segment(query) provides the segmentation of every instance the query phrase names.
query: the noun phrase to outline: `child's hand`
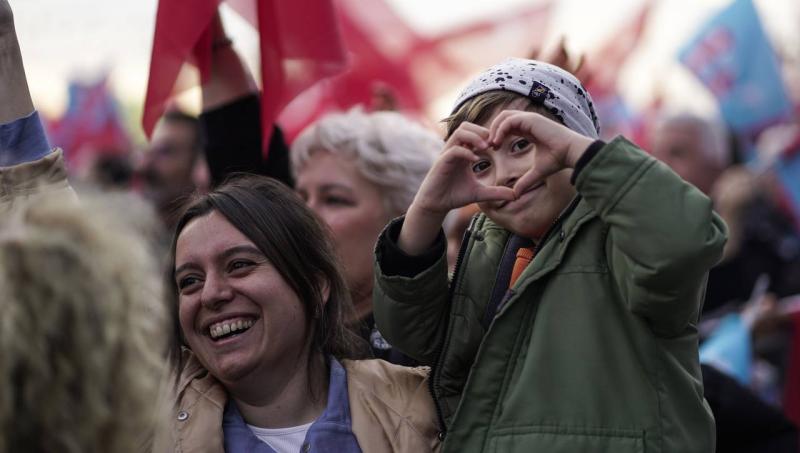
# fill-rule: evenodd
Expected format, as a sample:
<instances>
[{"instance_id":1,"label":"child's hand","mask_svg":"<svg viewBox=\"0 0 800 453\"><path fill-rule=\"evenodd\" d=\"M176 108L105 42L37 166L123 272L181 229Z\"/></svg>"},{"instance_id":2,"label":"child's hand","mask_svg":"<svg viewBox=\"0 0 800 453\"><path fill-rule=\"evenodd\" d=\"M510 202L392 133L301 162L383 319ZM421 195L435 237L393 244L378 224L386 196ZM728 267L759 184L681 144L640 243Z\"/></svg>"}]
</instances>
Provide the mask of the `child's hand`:
<instances>
[{"instance_id":1,"label":"child's hand","mask_svg":"<svg viewBox=\"0 0 800 453\"><path fill-rule=\"evenodd\" d=\"M547 177L565 168L573 168L580 157L593 141L593 140L537 113L522 111L506 110L496 116L490 127L489 143L494 146L499 146L504 140L507 135L519 135L532 141L537 147L533 167L514 184L514 191L517 197L524 193L527 189L534 186Z\"/></svg>"},{"instance_id":2,"label":"child's hand","mask_svg":"<svg viewBox=\"0 0 800 453\"><path fill-rule=\"evenodd\" d=\"M473 150L483 150L488 148L489 130L473 123L465 122L458 127L445 144L444 150L432 167L422 184L414 201L416 208L429 212L443 215L453 209L477 202L511 200L515 199L513 188L499 186L487 186L479 183L471 168L472 164L480 159Z\"/></svg>"}]
</instances>

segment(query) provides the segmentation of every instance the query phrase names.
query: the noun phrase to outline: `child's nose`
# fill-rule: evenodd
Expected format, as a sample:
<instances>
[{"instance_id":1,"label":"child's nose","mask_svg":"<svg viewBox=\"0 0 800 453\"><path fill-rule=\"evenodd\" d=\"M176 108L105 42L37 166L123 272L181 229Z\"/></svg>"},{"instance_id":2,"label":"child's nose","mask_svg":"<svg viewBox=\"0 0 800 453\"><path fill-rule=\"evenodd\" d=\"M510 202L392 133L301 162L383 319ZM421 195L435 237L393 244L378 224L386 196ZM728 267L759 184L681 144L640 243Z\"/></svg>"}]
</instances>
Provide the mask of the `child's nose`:
<instances>
[{"instance_id":1,"label":"child's nose","mask_svg":"<svg viewBox=\"0 0 800 453\"><path fill-rule=\"evenodd\" d=\"M499 186L503 186L513 188L516 182L519 178L515 176L508 176L510 177L505 177L500 180L497 185Z\"/></svg>"},{"instance_id":2,"label":"child's nose","mask_svg":"<svg viewBox=\"0 0 800 453\"><path fill-rule=\"evenodd\" d=\"M519 174L513 166L506 165L502 164L496 164L496 173L495 184L498 186L513 187L516 182L519 178Z\"/></svg>"}]
</instances>

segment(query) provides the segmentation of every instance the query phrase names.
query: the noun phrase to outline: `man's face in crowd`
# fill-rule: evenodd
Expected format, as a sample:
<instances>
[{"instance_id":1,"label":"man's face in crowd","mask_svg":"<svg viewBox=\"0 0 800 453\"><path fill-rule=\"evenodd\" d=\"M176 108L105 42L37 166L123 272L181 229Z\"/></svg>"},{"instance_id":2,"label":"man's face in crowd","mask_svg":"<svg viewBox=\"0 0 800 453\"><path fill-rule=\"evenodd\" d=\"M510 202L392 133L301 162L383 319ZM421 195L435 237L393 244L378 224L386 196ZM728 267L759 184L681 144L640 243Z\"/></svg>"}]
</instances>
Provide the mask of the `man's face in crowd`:
<instances>
[{"instance_id":1,"label":"man's face in crowd","mask_svg":"<svg viewBox=\"0 0 800 453\"><path fill-rule=\"evenodd\" d=\"M712 160L702 146L707 146L704 134L706 133L699 124L680 122L667 122L656 127L652 137L652 155L671 167L678 175L704 192L708 194L721 169Z\"/></svg>"},{"instance_id":2,"label":"man's face in crowd","mask_svg":"<svg viewBox=\"0 0 800 453\"><path fill-rule=\"evenodd\" d=\"M180 121L171 121L167 120L160 123L154 131L153 138L147 150L142 157L139 168L144 196L152 201L158 206L163 207L193 189L192 173L197 154L196 145L196 132L191 124Z\"/></svg>"}]
</instances>

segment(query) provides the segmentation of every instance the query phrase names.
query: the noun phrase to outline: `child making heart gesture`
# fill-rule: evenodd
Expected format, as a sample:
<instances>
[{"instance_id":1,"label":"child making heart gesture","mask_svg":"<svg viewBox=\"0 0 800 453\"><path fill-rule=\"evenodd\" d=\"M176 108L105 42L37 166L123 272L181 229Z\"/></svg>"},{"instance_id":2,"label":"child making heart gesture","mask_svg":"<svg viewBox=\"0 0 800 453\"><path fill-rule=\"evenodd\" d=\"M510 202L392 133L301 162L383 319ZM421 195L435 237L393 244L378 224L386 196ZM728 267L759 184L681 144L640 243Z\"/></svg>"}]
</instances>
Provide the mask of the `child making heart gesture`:
<instances>
[{"instance_id":1,"label":"child making heart gesture","mask_svg":"<svg viewBox=\"0 0 800 453\"><path fill-rule=\"evenodd\" d=\"M703 394L698 357L697 321L709 268L719 261L727 230L706 196L622 136L607 143L598 140L598 126L590 96L572 75L550 64L514 58L485 71L461 94L447 123L448 133L444 149L423 183L406 216L387 225L376 247L375 317L382 334L405 354L433 367L431 384L445 440L443 451L551 452L714 452L714 421ZM480 209L467 231L452 279L448 279L442 221L450 210L477 202Z\"/></svg>"}]
</instances>

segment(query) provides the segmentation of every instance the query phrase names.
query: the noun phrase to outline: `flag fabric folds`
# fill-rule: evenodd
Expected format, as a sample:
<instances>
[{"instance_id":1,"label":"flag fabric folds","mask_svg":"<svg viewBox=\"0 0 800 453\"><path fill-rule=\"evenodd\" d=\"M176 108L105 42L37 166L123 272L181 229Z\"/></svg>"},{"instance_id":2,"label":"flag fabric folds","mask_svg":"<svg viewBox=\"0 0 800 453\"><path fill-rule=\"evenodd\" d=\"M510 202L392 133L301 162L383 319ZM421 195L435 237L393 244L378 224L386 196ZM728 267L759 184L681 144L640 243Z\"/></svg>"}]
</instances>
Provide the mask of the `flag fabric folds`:
<instances>
[{"instance_id":1,"label":"flag fabric folds","mask_svg":"<svg viewBox=\"0 0 800 453\"><path fill-rule=\"evenodd\" d=\"M96 154L122 154L130 150L131 140L123 124L117 103L108 89L106 75L91 83L71 82L69 86L69 97L67 110L61 118L46 122L50 143L57 143L63 148L68 165L73 168L82 166L86 159Z\"/></svg>"},{"instance_id":2,"label":"flag fabric folds","mask_svg":"<svg viewBox=\"0 0 800 453\"><path fill-rule=\"evenodd\" d=\"M734 0L731 4L710 19L682 49L679 53L679 60L708 88L718 101L722 117L738 133L744 135L754 135L766 127L786 117L791 113L792 105L781 76L778 59L765 33L752 0Z\"/></svg>"},{"instance_id":3,"label":"flag fabric folds","mask_svg":"<svg viewBox=\"0 0 800 453\"><path fill-rule=\"evenodd\" d=\"M621 28L613 34L612 38L588 56L583 68L578 75L594 101L600 123L601 138L608 140L621 134L635 141L642 147L640 130L643 126L640 117L623 99L617 87L619 76L624 65L630 55L638 46L644 34L654 4L653 0L647 0L635 16Z\"/></svg>"},{"instance_id":4,"label":"flag fabric folds","mask_svg":"<svg viewBox=\"0 0 800 453\"><path fill-rule=\"evenodd\" d=\"M281 110L300 93L322 79L335 75L345 68L347 59L337 23L333 3L329 0L260 0L257 4L257 15L260 34L262 95L262 128L265 144L269 142L272 126Z\"/></svg>"},{"instance_id":5,"label":"flag fabric folds","mask_svg":"<svg viewBox=\"0 0 800 453\"><path fill-rule=\"evenodd\" d=\"M712 366L734 378L745 386L749 384L752 364L752 352L750 330L740 315L735 313L728 315L721 320L720 324L706 341L701 345L699 350L700 362Z\"/></svg>"},{"instance_id":6,"label":"flag fabric folds","mask_svg":"<svg viewBox=\"0 0 800 453\"><path fill-rule=\"evenodd\" d=\"M260 58L260 72L263 93L261 99L262 127L265 143L269 142L273 124L278 113L298 94L318 81L342 71L346 64L346 56L331 0L233 0L230 5L259 30ZM159 0L148 87L143 118L143 128L149 136L174 92L181 89L180 76L187 64L195 66L203 79L209 74L212 45L210 34L210 26L221 0Z\"/></svg>"},{"instance_id":7,"label":"flag fabric folds","mask_svg":"<svg viewBox=\"0 0 800 453\"><path fill-rule=\"evenodd\" d=\"M156 124L164 112L173 93L185 87L177 83L181 72L185 70L185 64L189 63L200 69L201 73L207 75L209 71L211 45L210 38L210 25L221 0L160 0L158 5L146 96L143 111L142 124L145 134L150 137ZM195 57L195 53L200 56L199 62Z\"/></svg>"},{"instance_id":8,"label":"flag fabric folds","mask_svg":"<svg viewBox=\"0 0 800 453\"><path fill-rule=\"evenodd\" d=\"M383 0L337 0L335 3L345 45L351 58L348 68L342 73L316 86L292 102L278 119L289 141L303 129L325 113L345 110L356 105L373 106L377 92L384 91L392 94L397 103L397 108L410 116L424 117L426 108L436 99L459 87L468 76L511 55L523 57L543 41L552 6L551 2L543 2L455 28L433 35L427 35L414 29Z\"/></svg>"},{"instance_id":9,"label":"flag fabric folds","mask_svg":"<svg viewBox=\"0 0 800 453\"><path fill-rule=\"evenodd\" d=\"M380 94L390 94L404 113L421 117L434 99L456 89L465 77L509 55L523 56L542 43L553 3L547 1L503 15L469 24L434 36L428 36L413 29L383 0L159 0L148 90L143 119L144 132L150 134L171 96L185 87L183 71L189 65L199 69L201 78L207 75L211 57L210 24L220 3L224 2L259 31L262 102L262 127L266 144L274 123L280 123L289 142L306 126L328 112L345 110L356 105L371 106Z\"/></svg>"}]
</instances>

